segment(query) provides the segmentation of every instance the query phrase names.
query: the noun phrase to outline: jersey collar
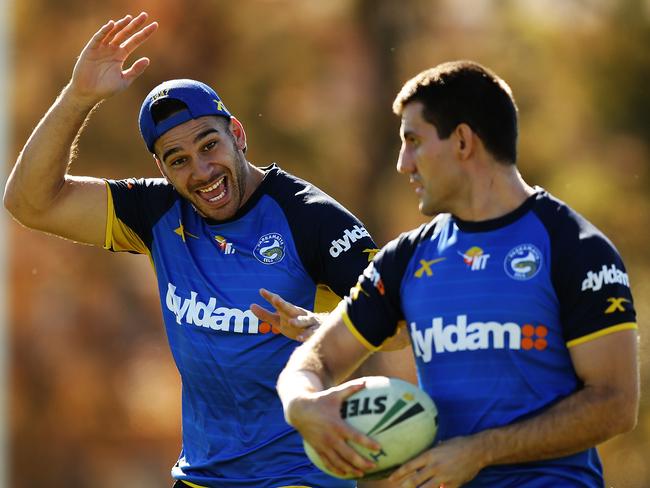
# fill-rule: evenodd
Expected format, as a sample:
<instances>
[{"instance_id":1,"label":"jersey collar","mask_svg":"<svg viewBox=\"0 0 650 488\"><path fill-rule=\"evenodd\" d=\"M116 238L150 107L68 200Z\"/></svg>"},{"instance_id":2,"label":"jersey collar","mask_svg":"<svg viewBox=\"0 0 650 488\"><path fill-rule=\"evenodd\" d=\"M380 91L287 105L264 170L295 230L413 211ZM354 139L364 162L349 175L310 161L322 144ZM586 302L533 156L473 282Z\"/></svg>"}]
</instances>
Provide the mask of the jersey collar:
<instances>
[{"instance_id":1,"label":"jersey collar","mask_svg":"<svg viewBox=\"0 0 650 488\"><path fill-rule=\"evenodd\" d=\"M529 211L534 205L537 199L547 192L543 188L536 186L535 192L531 195L518 207L512 211L502 216L492 219L481 221L466 221L452 215L452 219L461 231L466 232L486 232L504 227L516 221Z\"/></svg>"}]
</instances>

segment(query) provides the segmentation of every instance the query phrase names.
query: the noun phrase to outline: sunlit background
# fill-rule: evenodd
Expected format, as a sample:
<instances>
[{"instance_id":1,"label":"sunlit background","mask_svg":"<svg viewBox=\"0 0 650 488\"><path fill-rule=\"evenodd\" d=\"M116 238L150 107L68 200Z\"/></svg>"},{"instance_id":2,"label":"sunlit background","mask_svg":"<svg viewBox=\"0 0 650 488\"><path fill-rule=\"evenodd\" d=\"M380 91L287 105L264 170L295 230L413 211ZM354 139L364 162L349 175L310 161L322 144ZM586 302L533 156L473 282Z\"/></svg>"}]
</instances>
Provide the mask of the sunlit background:
<instances>
[{"instance_id":1,"label":"sunlit background","mask_svg":"<svg viewBox=\"0 0 650 488\"><path fill-rule=\"evenodd\" d=\"M146 72L130 89L105 102L94 115L84 135L72 173L106 177L157 176L157 170L138 134L137 116L141 100L153 86L166 79L188 77L211 83L247 130L250 160L262 166L275 161L287 170L312 181L357 213L380 244L424 221L417 211L416 199L406 180L395 172L399 121L391 112L391 100L404 81L425 68L450 59L470 58L491 67L511 85L520 110L519 168L528 182L543 186L572 205L611 237L626 261L635 296L641 331L643 399L637 429L600 447L608 486L631 488L650 487L650 388L646 322L649 310L650 266L650 1L644 0L179 0L6 0L10 33L7 88L0 95L10 121L6 167L10 168L27 136L69 78L76 56L90 36L107 20L146 9L161 27L139 52L153 61ZM10 369L5 395L11 487L165 487L180 446L180 386L162 327L154 276L146 257L112 254L27 230L9 220L6 236L8 247L7 345Z\"/></svg>"}]
</instances>

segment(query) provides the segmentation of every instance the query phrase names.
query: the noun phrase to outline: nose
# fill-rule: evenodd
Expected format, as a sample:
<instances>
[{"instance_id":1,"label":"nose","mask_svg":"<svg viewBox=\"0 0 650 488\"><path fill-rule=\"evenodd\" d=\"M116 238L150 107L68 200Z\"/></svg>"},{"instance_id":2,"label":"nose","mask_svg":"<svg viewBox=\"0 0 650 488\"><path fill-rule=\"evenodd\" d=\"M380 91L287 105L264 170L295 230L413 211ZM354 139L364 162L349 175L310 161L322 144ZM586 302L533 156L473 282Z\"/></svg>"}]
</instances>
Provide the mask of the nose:
<instances>
[{"instance_id":1,"label":"nose","mask_svg":"<svg viewBox=\"0 0 650 488\"><path fill-rule=\"evenodd\" d=\"M396 167L397 172L401 174L409 174L414 173L416 169L414 161L412 156L404 144L403 144L400 150L397 162Z\"/></svg>"},{"instance_id":2,"label":"nose","mask_svg":"<svg viewBox=\"0 0 650 488\"><path fill-rule=\"evenodd\" d=\"M207 180L211 177L212 171L212 165L210 159L206 156L199 154L193 161L192 175L194 179L200 181Z\"/></svg>"}]
</instances>

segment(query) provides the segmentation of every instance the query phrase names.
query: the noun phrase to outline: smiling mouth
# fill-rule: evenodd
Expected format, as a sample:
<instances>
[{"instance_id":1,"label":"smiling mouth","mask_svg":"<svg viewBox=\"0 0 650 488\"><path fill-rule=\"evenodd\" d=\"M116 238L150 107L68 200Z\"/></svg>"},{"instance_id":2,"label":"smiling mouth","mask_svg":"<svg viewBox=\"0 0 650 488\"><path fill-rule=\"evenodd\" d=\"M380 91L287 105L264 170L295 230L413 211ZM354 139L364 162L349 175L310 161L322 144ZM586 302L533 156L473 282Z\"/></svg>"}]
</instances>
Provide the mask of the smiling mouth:
<instances>
[{"instance_id":1,"label":"smiling mouth","mask_svg":"<svg viewBox=\"0 0 650 488\"><path fill-rule=\"evenodd\" d=\"M197 192L202 199L211 203L217 202L223 199L227 195L226 175L223 175L219 178L209 186L204 188L198 189Z\"/></svg>"},{"instance_id":2,"label":"smiling mouth","mask_svg":"<svg viewBox=\"0 0 650 488\"><path fill-rule=\"evenodd\" d=\"M422 182L417 179L411 176L409 179L409 183L412 185L414 190L416 194L418 194L422 191L423 187Z\"/></svg>"}]
</instances>

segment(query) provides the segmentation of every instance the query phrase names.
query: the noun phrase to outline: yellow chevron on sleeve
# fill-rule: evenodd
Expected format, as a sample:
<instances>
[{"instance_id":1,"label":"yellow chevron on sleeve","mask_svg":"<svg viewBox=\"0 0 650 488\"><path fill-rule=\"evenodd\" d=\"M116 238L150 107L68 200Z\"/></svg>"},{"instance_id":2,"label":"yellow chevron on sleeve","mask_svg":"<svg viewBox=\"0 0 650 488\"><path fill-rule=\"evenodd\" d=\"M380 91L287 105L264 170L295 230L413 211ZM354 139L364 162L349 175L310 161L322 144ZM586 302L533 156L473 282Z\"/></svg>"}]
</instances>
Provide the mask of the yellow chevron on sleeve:
<instances>
[{"instance_id":1,"label":"yellow chevron on sleeve","mask_svg":"<svg viewBox=\"0 0 650 488\"><path fill-rule=\"evenodd\" d=\"M571 347L588 342L595 339L612 333L624 330L638 329L637 323L633 322L629 322L627 323L623 323L608 327L592 333L570 341L566 343L567 347Z\"/></svg>"},{"instance_id":2,"label":"yellow chevron on sleeve","mask_svg":"<svg viewBox=\"0 0 650 488\"><path fill-rule=\"evenodd\" d=\"M379 350L380 347L376 347L365 339L358 331L350 319L346 311L342 309L342 317L343 321L347 327L350 331L360 343L370 351L374 352Z\"/></svg>"}]
</instances>

